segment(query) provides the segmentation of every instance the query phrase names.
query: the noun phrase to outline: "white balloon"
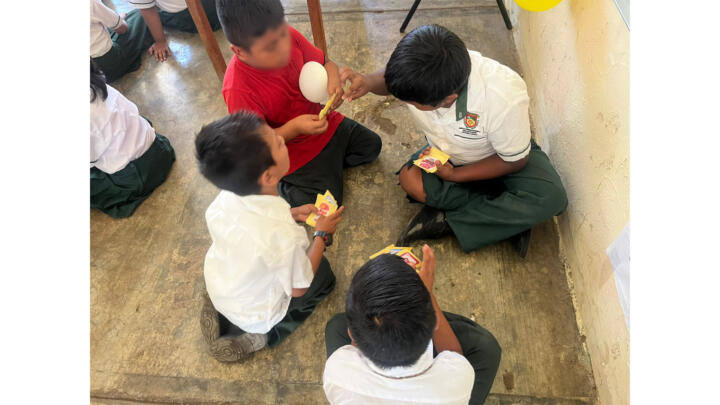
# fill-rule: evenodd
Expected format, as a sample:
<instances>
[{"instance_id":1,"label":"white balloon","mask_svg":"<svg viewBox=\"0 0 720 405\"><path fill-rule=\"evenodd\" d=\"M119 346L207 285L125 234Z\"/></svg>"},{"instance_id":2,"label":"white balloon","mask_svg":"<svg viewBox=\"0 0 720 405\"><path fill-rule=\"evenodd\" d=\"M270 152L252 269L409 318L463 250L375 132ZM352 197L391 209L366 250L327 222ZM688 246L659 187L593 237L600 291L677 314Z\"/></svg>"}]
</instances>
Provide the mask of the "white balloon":
<instances>
[{"instance_id":1,"label":"white balloon","mask_svg":"<svg viewBox=\"0 0 720 405\"><path fill-rule=\"evenodd\" d=\"M305 98L314 103L324 104L329 98L327 89L328 79L327 73L324 67L317 62L312 61L305 64L302 69L299 78L299 86L302 93Z\"/></svg>"}]
</instances>

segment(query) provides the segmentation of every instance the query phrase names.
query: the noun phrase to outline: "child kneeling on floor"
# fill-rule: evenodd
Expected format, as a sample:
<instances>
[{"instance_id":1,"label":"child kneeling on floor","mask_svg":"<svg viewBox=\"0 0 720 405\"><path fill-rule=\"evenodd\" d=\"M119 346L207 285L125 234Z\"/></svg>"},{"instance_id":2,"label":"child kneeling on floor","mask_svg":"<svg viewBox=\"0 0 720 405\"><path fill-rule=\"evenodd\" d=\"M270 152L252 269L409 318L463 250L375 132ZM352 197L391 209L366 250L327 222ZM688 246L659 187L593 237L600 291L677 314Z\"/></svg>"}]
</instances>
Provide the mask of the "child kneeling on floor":
<instances>
[{"instance_id":1,"label":"child kneeling on floor","mask_svg":"<svg viewBox=\"0 0 720 405\"><path fill-rule=\"evenodd\" d=\"M462 316L441 311L433 294L435 259L432 251L426 244L423 248L423 265L418 273L397 256L386 253L370 260L357 271L351 282L346 301L346 313L337 314L327 324L325 336L328 359L325 366L322 384L330 404L482 404L488 395L500 363L501 348L492 334L471 320Z\"/></svg>"},{"instance_id":2,"label":"child kneeling on floor","mask_svg":"<svg viewBox=\"0 0 720 405\"><path fill-rule=\"evenodd\" d=\"M411 163L430 150L424 146L399 173L400 184L410 198L425 204L400 237L397 244L402 247L416 240L437 238L454 233L465 252L510 238L522 258L527 254L531 227L562 213L567 207L567 196L559 176L547 156L531 139L528 90L522 78L510 68L467 48L459 37L445 28L437 25L424 25L412 31L398 43L384 70L363 76L344 68L340 80L350 79L352 84L345 97L352 100L370 92L381 95L391 94L406 103L430 145L450 155L449 162L437 167L435 173L428 173Z\"/></svg>"},{"instance_id":3,"label":"child kneeling on floor","mask_svg":"<svg viewBox=\"0 0 720 405\"><path fill-rule=\"evenodd\" d=\"M155 131L151 124L139 114L137 106L112 87L106 84L103 73L91 59L90 64L90 119L91 123L90 144L90 207L98 209L115 218L129 217L141 203L159 186L165 181L175 160L175 153L168 139Z\"/></svg>"},{"instance_id":4,"label":"child kneeling on floor","mask_svg":"<svg viewBox=\"0 0 720 405\"><path fill-rule=\"evenodd\" d=\"M291 208L287 202L278 196L277 185L289 168L288 152L283 138L252 112L240 111L204 126L196 137L195 143L200 172L221 191L206 211L206 221L213 242L205 257L204 272L207 293L201 316L202 332L213 356L220 361L239 361L265 346L275 347L311 315L314 309L335 287L335 277L322 252L332 243L332 235L341 219L344 208L340 207L334 214L318 219L312 245L308 240L305 229L298 224L316 211L312 204Z\"/></svg>"}]
</instances>

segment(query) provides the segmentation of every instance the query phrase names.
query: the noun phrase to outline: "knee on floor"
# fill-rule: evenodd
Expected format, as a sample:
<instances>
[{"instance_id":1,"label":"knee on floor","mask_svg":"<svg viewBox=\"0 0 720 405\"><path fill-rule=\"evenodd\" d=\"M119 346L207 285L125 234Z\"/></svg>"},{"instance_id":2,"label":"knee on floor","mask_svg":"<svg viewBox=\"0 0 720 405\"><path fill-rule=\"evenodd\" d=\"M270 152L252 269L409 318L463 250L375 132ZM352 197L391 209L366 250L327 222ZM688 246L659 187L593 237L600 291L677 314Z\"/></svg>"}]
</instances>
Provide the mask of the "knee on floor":
<instances>
[{"instance_id":1,"label":"knee on floor","mask_svg":"<svg viewBox=\"0 0 720 405\"><path fill-rule=\"evenodd\" d=\"M492 359L494 363L499 365L501 358L502 353L502 349L495 337L489 332L479 335L477 344L484 358L488 359Z\"/></svg>"},{"instance_id":2,"label":"knee on floor","mask_svg":"<svg viewBox=\"0 0 720 405\"><path fill-rule=\"evenodd\" d=\"M377 134L373 132L374 136L374 137L371 138L371 145L370 150L372 151L372 155L373 159L377 158L379 155L381 151L382 147L382 141L381 137Z\"/></svg>"},{"instance_id":3,"label":"knee on floor","mask_svg":"<svg viewBox=\"0 0 720 405\"><path fill-rule=\"evenodd\" d=\"M425 202L426 195L423 186L422 175L417 167L413 166L414 167L403 167L400 172L398 179L401 187L411 197L421 202Z\"/></svg>"},{"instance_id":4,"label":"knee on floor","mask_svg":"<svg viewBox=\"0 0 720 405\"><path fill-rule=\"evenodd\" d=\"M345 317L345 313L338 313L333 316L326 324L325 333L326 337L330 330L331 331L337 330L345 326L346 322Z\"/></svg>"},{"instance_id":5,"label":"knee on floor","mask_svg":"<svg viewBox=\"0 0 720 405\"><path fill-rule=\"evenodd\" d=\"M568 201L565 189L561 186L554 185L547 188L547 193L544 197L545 204L544 205L544 211L549 219L554 216L562 214L568 206Z\"/></svg>"}]
</instances>

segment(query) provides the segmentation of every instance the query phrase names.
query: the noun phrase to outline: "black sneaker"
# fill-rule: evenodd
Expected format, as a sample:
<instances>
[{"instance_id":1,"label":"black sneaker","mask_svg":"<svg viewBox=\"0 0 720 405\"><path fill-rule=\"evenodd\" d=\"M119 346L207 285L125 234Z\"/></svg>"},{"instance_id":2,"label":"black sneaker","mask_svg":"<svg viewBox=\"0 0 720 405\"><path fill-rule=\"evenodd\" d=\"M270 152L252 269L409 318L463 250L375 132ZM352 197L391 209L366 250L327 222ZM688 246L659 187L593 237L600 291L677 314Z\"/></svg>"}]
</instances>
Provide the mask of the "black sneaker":
<instances>
[{"instance_id":1,"label":"black sneaker","mask_svg":"<svg viewBox=\"0 0 720 405\"><path fill-rule=\"evenodd\" d=\"M425 205L415 217L410 222L406 229L401 235L396 243L397 246L405 246L415 241L426 239L436 239L454 234L448 223L444 212Z\"/></svg>"},{"instance_id":2,"label":"black sneaker","mask_svg":"<svg viewBox=\"0 0 720 405\"><path fill-rule=\"evenodd\" d=\"M511 244L515 251L517 251L521 258L525 259L528 252L531 239L531 228L510 238Z\"/></svg>"}]
</instances>

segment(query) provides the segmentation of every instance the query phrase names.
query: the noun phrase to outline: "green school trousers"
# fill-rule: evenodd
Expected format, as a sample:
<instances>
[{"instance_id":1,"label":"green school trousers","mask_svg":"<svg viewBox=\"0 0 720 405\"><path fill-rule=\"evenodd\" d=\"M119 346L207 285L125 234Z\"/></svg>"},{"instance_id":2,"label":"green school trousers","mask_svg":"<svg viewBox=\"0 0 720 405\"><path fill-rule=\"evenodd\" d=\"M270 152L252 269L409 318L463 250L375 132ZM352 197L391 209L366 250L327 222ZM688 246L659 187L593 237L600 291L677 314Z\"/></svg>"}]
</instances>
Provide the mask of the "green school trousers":
<instances>
[{"instance_id":1,"label":"green school trousers","mask_svg":"<svg viewBox=\"0 0 720 405\"><path fill-rule=\"evenodd\" d=\"M161 21L164 28L178 29L178 30L191 33L196 33L198 32L191 15L187 7L186 9L176 13L169 13L158 9L158 11ZM220 29L221 25L216 11L215 0L202 0L202 4L213 32Z\"/></svg>"},{"instance_id":2,"label":"green school trousers","mask_svg":"<svg viewBox=\"0 0 720 405\"><path fill-rule=\"evenodd\" d=\"M127 73L133 72L140 67L142 54L149 48L153 40L149 30L139 11L140 10L133 10L127 14L125 19L128 26L127 32L121 35L113 31L110 32L112 42L112 46L109 51L100 57L92 58L105 74L107 82L115 81Z\"/></svg>"},{"instance_id":3,"label":"green school trousers","mask_svg":"<svg viewBox=\"0 0 720 405\"><path fill-rule=\"evenodd\" d=\"M422 171L422 178L427 205L445 212L447 221L464 251L468 252L490 244L505 240L555 216L563 213L568 203L566 193L559 176L545 153L533 141L527 165L520 171L492 180L463 183L457 183L443 180L436 175Z\"/></svg>"},{"instance_id":4,"label":"green school trousers","mask_svg":"<svg viewBox=\"0 0 720 405\"><path fill-rule=\"evenodd\" d=\"M447 312L443 312L458 340L463 351L463 355L475 370L475 379L469 404L474 405L480 405L484 403L493 384L501 359L501 348L495 337L482 326L463 316ZM326 352L328 358L340 347L351 344L351 340L347 332L348 326L345 313L339 313L328 321L325 332ZM438 354L434 348L434 357Z\"/></svg>"},{"instance_id":5,"label":"green school trousers","mask_svg":"<svg viewBox=\"0 0 720 405\"><path fill-rule=\"evenodd\" d=\"M175 160L175 153L168 139L161 135L156 133L156 139L148 150L140 157L128 163L126 167L119 171L112 174L106 173L94 167L90 168L90 206L100 210L114 218L122 218L129 217L142 202L160 185L165 181Z\"/></svg>"}]
</instances>

